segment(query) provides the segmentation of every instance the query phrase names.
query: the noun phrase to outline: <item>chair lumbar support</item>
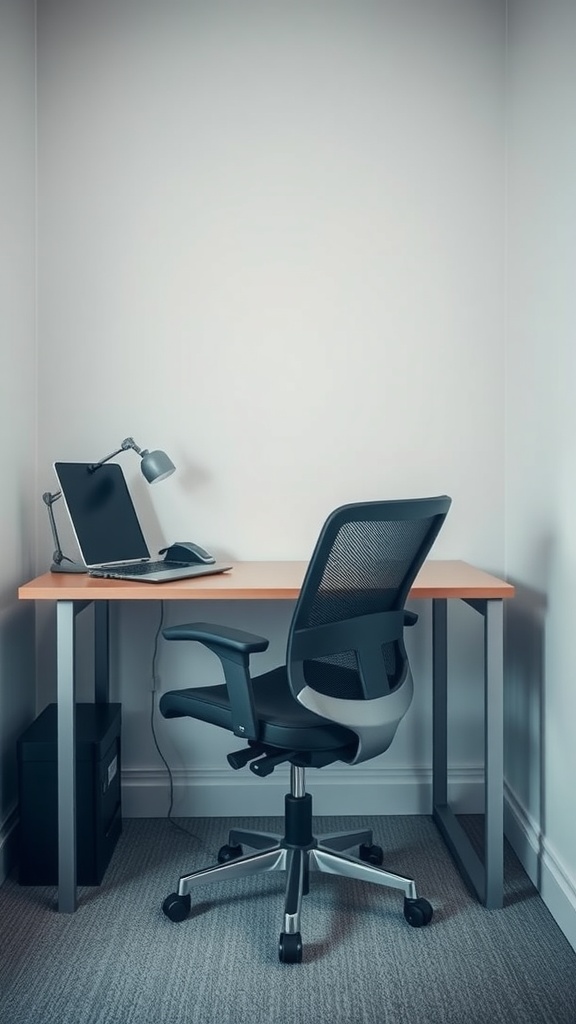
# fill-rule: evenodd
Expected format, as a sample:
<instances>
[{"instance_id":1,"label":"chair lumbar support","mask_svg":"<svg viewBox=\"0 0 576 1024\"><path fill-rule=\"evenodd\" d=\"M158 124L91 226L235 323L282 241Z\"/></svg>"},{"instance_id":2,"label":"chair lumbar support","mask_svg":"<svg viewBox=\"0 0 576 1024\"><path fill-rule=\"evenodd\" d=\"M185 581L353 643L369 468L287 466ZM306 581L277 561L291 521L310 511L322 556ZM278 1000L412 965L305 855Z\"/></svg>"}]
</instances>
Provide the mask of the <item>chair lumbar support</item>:
<instances>
[{"instance_id":1,"label":"chair lumbar support","mask_svg":"<svg viewBox=\"0 0 576 1024\"><path fill-rule=\"evenodd\" d=\"M303 897L308 894L310 871L319 871L399 889L404 892L404 917L411 926L419 927L429 923L433 915L432 907L426 899L418 898L414 880L384 871L382 847L373 844L373 835L370 829L314 837L312 830L312 796L305 791L305 769L291 764L291 787L285 798L284 836L237 829L230 830L227 844L220 849L216 864L180 878L177 892L172 893L164 900L163 911L170 920L179 923L188 917L191 906L190 892L198 886L214 881L240 878L266 871L285 870L286 880L283 926L279 939L279 960L284 963L299 963L302 959L302 944L300 922ZM344 853L354 847L358 847L357 858ZM258 852L244 854L244 845Z\"/></svg>"}]
</instances>

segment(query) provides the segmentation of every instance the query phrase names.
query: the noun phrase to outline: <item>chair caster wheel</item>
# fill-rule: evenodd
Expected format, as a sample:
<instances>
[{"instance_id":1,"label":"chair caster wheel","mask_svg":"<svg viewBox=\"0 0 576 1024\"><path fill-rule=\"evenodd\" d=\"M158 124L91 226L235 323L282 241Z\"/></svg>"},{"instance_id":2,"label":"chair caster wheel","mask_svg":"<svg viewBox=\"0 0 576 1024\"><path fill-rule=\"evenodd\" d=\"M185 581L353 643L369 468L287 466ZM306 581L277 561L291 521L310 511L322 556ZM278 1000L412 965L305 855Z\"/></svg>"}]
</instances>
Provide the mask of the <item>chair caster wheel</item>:
<instances>
[{"instance_id":1,"label":"chair caster wheel","mask_svg":"<svg viewBox=\"0 0 576 1024\"><path fill-rule=\"evenodd\" d=\"M228 845L224 845L220 849L217 856L217 860L220 865L236 859L242 856L243 850L241 845L232 846Z\"/></svg>"},{"instance_id":2,"label":"chair caster wheel","mask_svg":"<svg viewBox=\"0 0 576 1024\"><path fill-rule=\"evenodd\" d=\"M300 963L302 959L302 942L300 932L291 933L281 932L279 940L279 960L283 963Z\"/></svg>"},{"instance_id":3,"label":"chair caster wheel","mask_svg":"<svg viewBox=\"0 0 576 1024\"><path fill-rule=\"evenodd\" d=\"M410 899L406 897L404 900L404 916L407 922L413 927L421 927L428 924L431 920L433 915L433 909L429 902L422 898Z\"/></svg>"},{"instance_id":4,"label":"chair caster wheel","mask_svg":"<svg viewBox=\"0 0 576 1024\"><path fill-rule=\"evenodd\" d=\"M377 845L370 845L362 844L359 848L359 859L376 866L382 866L384 857L382 848Z\"/></svg>"},{"instance_id":5,"label":"chair caster wheel","mask_svg":"<svg viewBox=\"0 0 576 1024\"><path fill-rule=\"evenodd\" d=\"M189 894L182 896L176 893L171 893L164 901L162 907L164 913L168 918L174 922L180 922L186 919L190 911L191 903L191 898Z\"/></svg>"}]
</instances>

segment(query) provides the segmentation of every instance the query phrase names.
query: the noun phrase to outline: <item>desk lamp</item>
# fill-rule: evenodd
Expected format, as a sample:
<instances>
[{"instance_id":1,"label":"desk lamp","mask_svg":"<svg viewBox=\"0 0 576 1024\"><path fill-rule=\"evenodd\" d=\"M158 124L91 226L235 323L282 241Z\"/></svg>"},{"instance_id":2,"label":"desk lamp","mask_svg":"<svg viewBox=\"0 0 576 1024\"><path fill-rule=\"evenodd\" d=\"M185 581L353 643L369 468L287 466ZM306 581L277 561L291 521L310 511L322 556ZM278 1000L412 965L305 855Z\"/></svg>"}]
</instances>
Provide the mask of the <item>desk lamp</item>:
<instances>
[{"instance_id":1,"label":"desk lamp","mask_svg":"<svg viewBox=\"0 0 576 1024\"><path fill-rule=\"evenodd\" d=\"M94 472L107 462L123 451L133 450L141 457L141 470L147 481L151 484L165 479L175 471L175 467L171 460L164 451L143 449L136 445L132 437L125 438L119 447L104 458L88 467L88 472ZM50 568L50 572L83 573L87 571L86 566L71 559L64 555L61 549L52 506L61 496L61 490L54 493L46 492L41 496L47 508L55 549L53 555L53 561Z\"/></svg>"}]
</instances>

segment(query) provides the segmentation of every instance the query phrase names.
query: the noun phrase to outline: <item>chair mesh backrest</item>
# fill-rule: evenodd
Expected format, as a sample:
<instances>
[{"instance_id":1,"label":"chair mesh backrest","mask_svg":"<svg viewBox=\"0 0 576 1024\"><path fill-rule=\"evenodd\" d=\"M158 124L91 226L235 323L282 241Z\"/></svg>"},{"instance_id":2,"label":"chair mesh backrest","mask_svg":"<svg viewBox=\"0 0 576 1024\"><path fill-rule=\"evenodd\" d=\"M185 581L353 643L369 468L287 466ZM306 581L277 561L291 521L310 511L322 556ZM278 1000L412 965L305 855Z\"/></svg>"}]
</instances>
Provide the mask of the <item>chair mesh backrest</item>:
<instances>
[{"instance_id":1,"label":"chair mesh backrest","mask_svg":"<svg viewBox=\"0 0 576 1024\"><path fill-rule=\"evenodd\" d=\"M450 503L449 497L395 501L361 503L337 509L327 521L316 546L294 615L292 630L304 630L362 616L403 609L411 586L442 525ZM367 695L359 670L355 652L351 650L307 660L302 665L307 686L331 696L350 699L365 699ZM402 678L407 655L401 639L381 644L382 662L382 694L390 692Z\"/></svg>"}]
</instances>

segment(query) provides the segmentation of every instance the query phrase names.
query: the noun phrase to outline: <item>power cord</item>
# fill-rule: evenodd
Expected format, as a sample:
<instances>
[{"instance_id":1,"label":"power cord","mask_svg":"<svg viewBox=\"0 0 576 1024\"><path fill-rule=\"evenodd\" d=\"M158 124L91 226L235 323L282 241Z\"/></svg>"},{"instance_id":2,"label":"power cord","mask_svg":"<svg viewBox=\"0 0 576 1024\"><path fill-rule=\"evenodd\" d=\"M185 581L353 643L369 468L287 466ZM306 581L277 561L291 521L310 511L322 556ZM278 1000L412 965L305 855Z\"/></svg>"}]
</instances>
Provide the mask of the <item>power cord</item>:
<instances>
[{"instance_id":1,"label":"power cord","mask_svg":"<svg viewBox=\"0 0 576 1024\"><path fill-rule=\"evenodd\" d=\"M202 843L201 838L190 830L179 824L172 816L174 800L174 784L172 771L162 751L158 741L155 725L156 693L158 689L159 679L157 669L157 663L159 651L159 642L164 620L165 609L164 601L160 600L160 615L158 625L155 633L153 651L151 671L152 678L150 724L153 740L157 751L166 769L168 775L170 791L170 800L167 815L167 820L175 829L188 835Z\"/></svg>"}]
</instances>

